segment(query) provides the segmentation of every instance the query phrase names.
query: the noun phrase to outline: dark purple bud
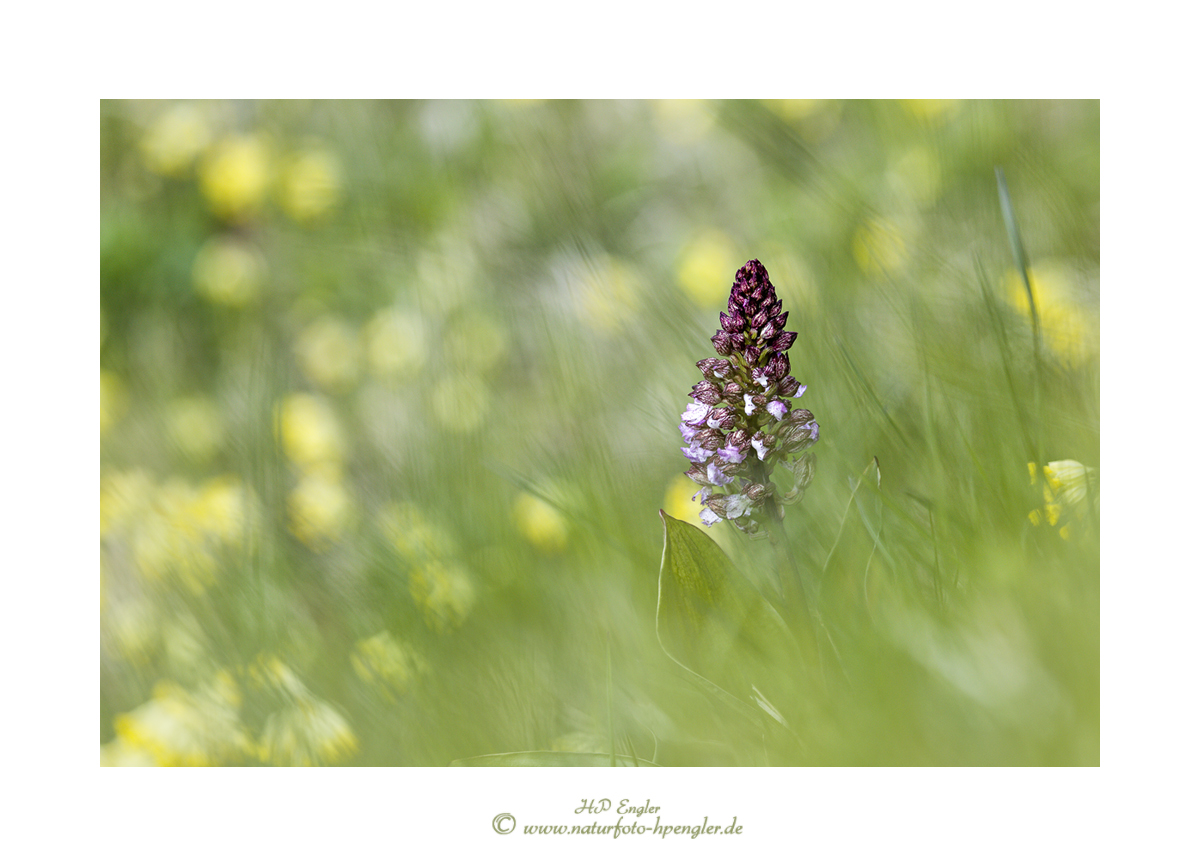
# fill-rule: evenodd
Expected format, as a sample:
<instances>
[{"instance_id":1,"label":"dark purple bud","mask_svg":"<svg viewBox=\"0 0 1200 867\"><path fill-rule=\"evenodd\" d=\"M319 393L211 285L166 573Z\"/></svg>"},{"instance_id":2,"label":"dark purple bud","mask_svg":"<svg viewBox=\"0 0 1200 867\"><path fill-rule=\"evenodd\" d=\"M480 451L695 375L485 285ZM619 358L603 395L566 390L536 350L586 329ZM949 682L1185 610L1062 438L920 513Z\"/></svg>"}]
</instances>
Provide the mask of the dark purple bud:
<instances>
[{"instance_id":1,"label":"dark purple bud","mask_svg":"<svg viewBox=\"0 0 1200 867\"><path fill-rule=\"evenodd\" d=\"M708 421L709 426L724 429L729 429L734 425L737 419L737 415L733 409L729 407L721 407L713 411L710 415Z\"/></svg>"},{"instance_id":2,"label":"dark purple bud","mask_svg":"<svg viewBox=\"0 0 1200 867\"><path fill-rule=\"evenodd\" d=\"M791 397L795 396L800 386L797 380L790 375L785 377L781 380L777 392L784 397Z\"/></svg>"},{"instance_id":3,"label":"dark purple bud","mask_svg":"<svg viewBox=\"0 0 1200 867\"><path fill-rule=\"evenodd\" d=\"M706 405L713 406L720 402L722 398L720 391L717 386L707 381L702 381L695 386L689 394L689 396Z\"/></svg>"},{"instance_id":4,"label":"dark purple bud","mask_svg":"<svg viewBox=\"0 0 1200 867\"><path fill-rule=\"evenodd\" d=\"M707 472L705 466L699 463L693 462L688 470L685 471L685 475L691 480L699 484L704 485L708 485L707 476Z\"/></svg>"},{"instance_id":5,"label":"dark purple bud","mask_svg":"<svg viewBox=\"0 0 1200 867\"><path fill-rule=\"evenodd\" d=\"M708 358L697 362L697 366L707 378L726 379L732 371L732 365L728 360L721 358Z\"/></svg>"},{"instance_id":6,"label":"dark purple bud","mask_svg":"<svg viewBox=\"0 0 1200 867\"><path fill-rule=\"evenodd\" d=\"M773 355L771 359L766 366L766 371L768 379L773 382L778 382L788 375L790 371L790 363L786 354L777 353Z\"/></svg>"},{"instance_id":7,"label":"dark purple bud","mask_svg":"<svg viewBox=\"0 0 1200 867\"><path fill-rule=\"evenodd\" d=\"M721 324L723 329L731 334L734 334L743 331L745 327L745 320L739 315L728 315L721 312L720 317Z\"/></svg>"},{"instance_id":8,"label":"dark purple bud","mask_svg":"<svg viewBox=\"0 0 1200 867\"><path fill-rule=\"evenodd\" d=\"M777 329L773 321L768 321L761 329L759 333L759 339L766 343L770 343L777 333Z\"/></svg>"},{"instance_id":9,"label":"dark purple bud","mask_svg":"<svg viewBox=\"0 0 1200 867\"><path fill-rule=\"evenodd\" d=\"M762 329L768 321L768 316L766 310L760 310L755 314L751 320L751 327L755 329Z\"/></svg>"},{"instance_id":10,"label":"dark purple bud","mask_svg":"<svg viewBox=\"0 0 1200 867\"><path fill-rule=\"evenodd\" d=\"M794 343L798 335L798 332L788 332L786 331L779 334L772 344L772 348L778 352L786 352Z\"/></svg>"},{"instance_id":11,"label":"dark purple bud","mask_svg":"<svg viewBox=\"0 0 1200 867\"><path fill-rule=\"evenodd\" d=\"M788 317L788 312L779 312L780 305L776 305L773 309L776 311L772 316L772 323L775 327L777 331L781 331L785 327Z\"/></svg>"},{"instance_id":12,"label":"dark purple bud","mask_svg":"<svg viewBox=\"0 0 1200 867\"><path fill-rule=\"evenodd\" d=\"M765 486L759 483L752 483L743 487L742 494L750 499L753 503L757 504L763 500L766 495L766 490Z\"/></svg>"},{"instance_id":13,"label":"dark purple bud","mask_svg":"<svg viewBox=\"0 0 1200 867\"><path fill-rule=\"evenodd\" d=\"M697 433L693 442L699 444L703 449L715 452L719 448L723 445L724 439L723 435L714 429L706 428Z\"/></svg>"},{"instance_id":14,"label":"dark purple bud","mask_svg":"<svg viewBox=\"0 0 1200 867\"><path fill-rule=\"evenodd\" d=\"M790 411L788 415L788 422L796 424L806 424L812 421L814 417L810 410L801 408Z\"/></svg>"},{"instance_id":15,"label":"dark purple bud","mask_svg":"<svg viewBox=\"0 0 1200 867\"><path fill-rule=\"evenodd\" d=\"M751 344L745 348L745 354L747 362L753 365L756 363L761 352L760 346L756 344Z\"/></svg>"},{"instance_id":16,"label":"dark purple bud","mask_svg":"<svg viewBox=\"0 0 1200 867\"><path fill-rule=\"evenodd\" d=\"M737 401L743 393L743 389L741 385L734 381L730 381L725 384L723 391L724 396L731 401Z\"/></svg>"},{"instance_id":17,"label":"dark purple bud","mask_svg":"<svg viewBox=\"0 0 1200 867\"><path fill-rule=\"evenodd\" d=\"M729 333L722 330L716 333L712 338L713 345L718 354L724 356L728 356L733 350L733 344Z\"/></svg>"},{"instance_id":18,"label":"dark purple bud","mask_svg":"<svg viewBox=\"0 0 1200 867\"><path fill-rule=\"evenodd\" d=\"M750 443L751 437L745 430L740 428L731 432L726 438L725 444L727 448L735 449L738 451L745 451Z\"/></svg>"},{"instance_id":19,"label":"dark purple bud","mask_svg":"<svg viewBox=\"0 0 1200 867\"><path fill-rule=\"evenodd\" d=\"M734 349L740 352L744 350L746 345L745 335L740 332L729 336Z\"/></svg>"}]
</instances>

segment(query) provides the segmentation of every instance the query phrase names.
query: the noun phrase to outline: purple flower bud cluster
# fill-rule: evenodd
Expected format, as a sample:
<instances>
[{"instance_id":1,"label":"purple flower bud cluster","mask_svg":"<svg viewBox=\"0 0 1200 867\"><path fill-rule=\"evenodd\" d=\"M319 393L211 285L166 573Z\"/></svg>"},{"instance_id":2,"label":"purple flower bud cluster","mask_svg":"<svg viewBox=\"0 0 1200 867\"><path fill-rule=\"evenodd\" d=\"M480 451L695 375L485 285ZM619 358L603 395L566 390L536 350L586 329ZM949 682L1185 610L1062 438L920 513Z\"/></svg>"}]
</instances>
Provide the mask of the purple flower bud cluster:
<instances>
[{"instance_id":1,"label":"purple flower bud cluster","mask_svg":"<svg viewBox=\"0 0 1200 867\"><path fill-rule=\"evenodd\" d=\"M760 519L772 509L782 517L782 504L798 500L812 476L811 456L799 454L819 439L819 427L809 409L793 409L791 401L801 396L806 388L791 375L788 353L798 334L784 330L787 318L766 270L758 260L751 260L738 270L728 301L728 313L720 313L721 329L711 339L719 357L702 359L697 365L705 378L690 391L691 402L682 414L679 428L686 445L681 449L692 463L685 475L700 485L701 519L707 526L726 519L745 532L756 535ZM787 493L778 492L770 477L775 465L783 465L794 474L793 484Z\"/></svg>"}]
</instances>

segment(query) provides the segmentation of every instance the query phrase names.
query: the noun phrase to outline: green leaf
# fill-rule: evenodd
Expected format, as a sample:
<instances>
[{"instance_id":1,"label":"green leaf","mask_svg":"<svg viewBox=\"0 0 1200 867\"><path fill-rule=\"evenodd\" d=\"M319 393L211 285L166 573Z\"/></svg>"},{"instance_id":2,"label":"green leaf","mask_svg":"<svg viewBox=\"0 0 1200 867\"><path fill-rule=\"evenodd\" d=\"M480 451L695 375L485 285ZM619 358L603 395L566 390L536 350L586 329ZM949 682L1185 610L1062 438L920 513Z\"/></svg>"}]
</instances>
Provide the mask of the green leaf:
<instances>
[{"instance_id":1,"label":"green leaf","mask_svg":"<svg viewBox=\"0 0 1200 867\"><path fill-rule=\"evenodd\" d=\"M659 511L665 528L656 624L660 644L668 656L715 691L736 700L742 712L754 715L753 706L763 707L759 697L773 695L793 681L792 676L801 658L796 642L777 612L738 570L721 548L699 529ZM772 718L782 720L777 711Z\"/></svg>"},{"instance_id":2,"label":"green leaf","mask_svg":"<svg viewBox=\"0 0 1200 867\"><path fill-rule=\"evenodd\" d=\"M615 758L610 754L587 753L560 751L531 751L484 755L452 761L450 766L469 767L610 767L613 763ZM659 766L651 762L630 756L618 755L615 759L615 764L620 767Z\"/></svg>"}]
</instances>

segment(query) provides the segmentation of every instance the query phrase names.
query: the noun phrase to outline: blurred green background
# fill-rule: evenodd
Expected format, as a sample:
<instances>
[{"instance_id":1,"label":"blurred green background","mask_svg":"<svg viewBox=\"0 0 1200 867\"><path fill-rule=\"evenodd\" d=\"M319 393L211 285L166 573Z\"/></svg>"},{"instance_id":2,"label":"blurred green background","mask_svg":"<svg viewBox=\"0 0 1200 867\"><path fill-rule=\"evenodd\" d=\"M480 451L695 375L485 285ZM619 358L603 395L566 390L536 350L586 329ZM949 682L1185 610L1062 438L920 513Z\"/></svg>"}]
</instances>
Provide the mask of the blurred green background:
<instances>
[{"instance_id":1,"label":"blurred green background","mask_svg":"<svg viewBox=\"0 0 1200 867\"><path fill-rule=\"evenodd\" d=\"M662 764L1099 764L1099 104L1095 102L787 102L102 102L101 119L101 763L443 765L472 756L520 751L620 752ZM686 681L657 644L654 619L664 529L656 511L696 520L677 426L737 268L753 257L765 264L799 337L789 356L821 429L814 483L785 519L801 572L839 654L838 673L792 743L771 746ZM1004 167L1029 261L1037 331L1001 214L994 167ZM708 531L757 584L762 576L755 544L721 524ZM875 457L882 482L852 488Z\"/></svg>"}]
</instances>

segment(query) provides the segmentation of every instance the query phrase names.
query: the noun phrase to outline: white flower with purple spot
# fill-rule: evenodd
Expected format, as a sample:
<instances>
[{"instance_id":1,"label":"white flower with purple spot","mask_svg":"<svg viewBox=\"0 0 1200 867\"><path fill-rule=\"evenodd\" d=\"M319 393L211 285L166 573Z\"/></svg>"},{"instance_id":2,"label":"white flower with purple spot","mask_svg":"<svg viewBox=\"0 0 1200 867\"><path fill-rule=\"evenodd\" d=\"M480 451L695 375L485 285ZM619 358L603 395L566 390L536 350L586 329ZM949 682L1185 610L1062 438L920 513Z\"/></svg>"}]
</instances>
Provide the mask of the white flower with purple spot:
<instances>
[{"instance_id":1,"label":"white flower with purple spot","mask_svg":"<svg viewBox=\"0 0 1200 867\"><path fill-rule=\"evenodd\" d=\"M785 401L779 399L775 399L767 403L766 408L769 414L780 421L788 411L789 407Z\"/></svg>"},{"instance_id":2,"label":"white flower with purple spot","mask_svg":"<svg viewBox=\"0 0 1200 867\"><path fill-rule=\"evenodd\" d=\"M765 442L761 431L756 433L751 440L751 444L754 448L758 456L759 460L765 461L769 448Z\"/></svg>"},{"instance_id":3,"label":"white flower with purple spot","mask_svg":"<svg viewBox=\"0 0 1200 867\"><path fill-rule=\"evenodd\" d=\"M697 402L695 403L689 403L686 409L681 416L683 422L694 425L698 425L703 424L708 414L712 407L701 403Z\"/></svg>"},{"instance_id":4,"label":"white flower with purple spot","mask_svg":"<svg viewBox=\"0 0 1200 867\"><path fill-rule=\"evenodd\" d=\"M711 526L721 521L723 519L715 513L711 508L706 507L698 514L705 526Z\"/></svg>"},{"instance_id":5,"label":"white flower with purple spot","mask_svg":"<svg viewBox=\"0 0 1200 867\"><path fill-rule=\"evenodd\" d=\"M750 511L752 504L749 497L739 494L734 494L725 498L724 503L724 508L726 513L726 517L731 519L740 517L747 514Z\"/></svg>"},{"instance_id":6,"label":"white flower with purple spot","mask_svg":"<svg viewBox=\"0 0 1200 867\"><path fill-rule=\"evenodd\" d=\"M714 462L707 465L707 477L713 486L720 486L728 484L732 481L732 477L726 475L722 469Z\"/></svg>"},{"instance_id":7,"label":"white flower with purple spot","mask_svg":"<svg viewBox=\"0 0 1200 867\"><path fill-rule=\"evenodd\" d=\"M744 459L746 454L744 450L740 450L733 446L727 445L717 450L717 456L728 463L733 464L740 464Z\"/></svg>"},{"instance_id":8,"label":"white flower with purple spot","mask_svg":"<svg viewBox=\"0 0 1200 867\"><path fill-rule=\"evenodd\" d=\"M699 443L694 443L686 447L681 447L681 451L692 461L698 463L702 463L715 454L713 450L703 448Z\"/></svg>"}]
</instances>

